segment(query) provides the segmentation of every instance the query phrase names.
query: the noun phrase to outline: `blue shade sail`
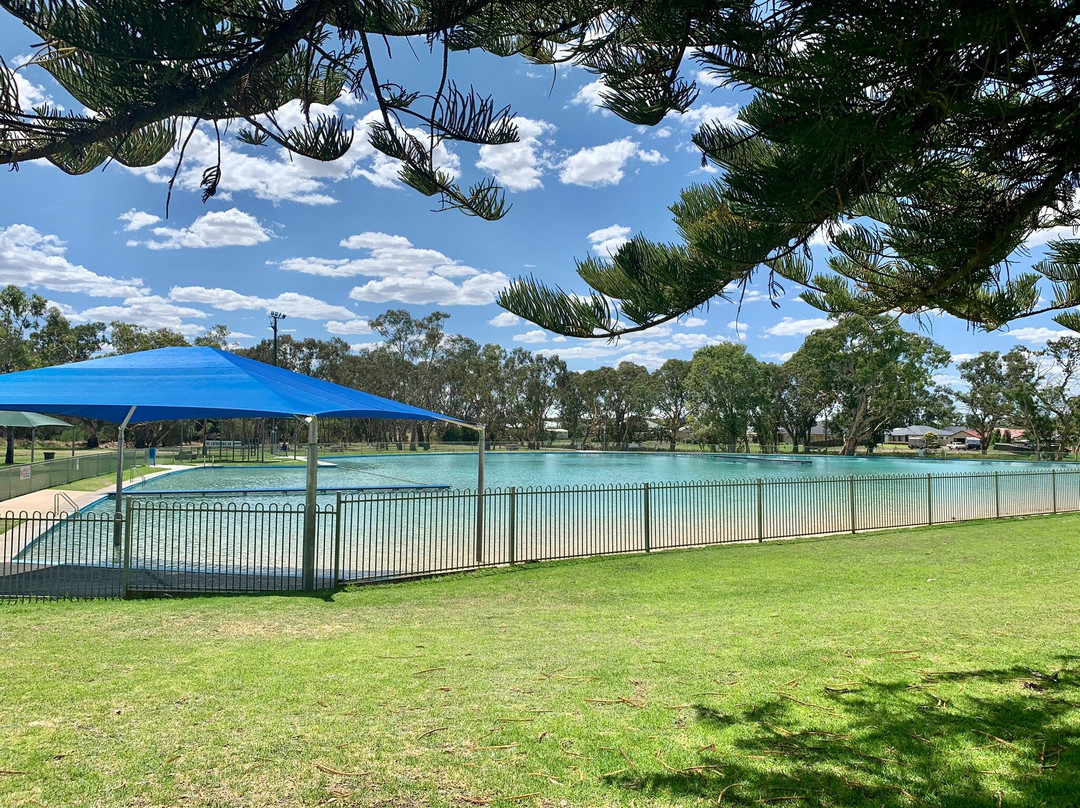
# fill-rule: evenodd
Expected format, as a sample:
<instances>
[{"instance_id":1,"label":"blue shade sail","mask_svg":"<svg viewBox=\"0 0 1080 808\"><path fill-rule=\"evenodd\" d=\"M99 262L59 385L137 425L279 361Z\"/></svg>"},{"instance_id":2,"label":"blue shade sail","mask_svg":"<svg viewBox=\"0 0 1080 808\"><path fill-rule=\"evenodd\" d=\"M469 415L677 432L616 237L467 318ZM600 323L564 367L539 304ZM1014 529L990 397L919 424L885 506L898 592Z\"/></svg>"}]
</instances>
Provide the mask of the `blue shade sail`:
<instances>
[{"instance_id":1,"label":"blue shade sail","mask_svg":"<svg viewBox=\"0 0 1080 808\"><path fill-rule=\"evenodd\" d=\"M121 423L134 405L133 423L181 419L304 416L417 420L467 423L461 420L276 367L211 347L167 347L153 350L0 375L0 410L28 410L91 418Z\"/></svg>"}]
</instances>

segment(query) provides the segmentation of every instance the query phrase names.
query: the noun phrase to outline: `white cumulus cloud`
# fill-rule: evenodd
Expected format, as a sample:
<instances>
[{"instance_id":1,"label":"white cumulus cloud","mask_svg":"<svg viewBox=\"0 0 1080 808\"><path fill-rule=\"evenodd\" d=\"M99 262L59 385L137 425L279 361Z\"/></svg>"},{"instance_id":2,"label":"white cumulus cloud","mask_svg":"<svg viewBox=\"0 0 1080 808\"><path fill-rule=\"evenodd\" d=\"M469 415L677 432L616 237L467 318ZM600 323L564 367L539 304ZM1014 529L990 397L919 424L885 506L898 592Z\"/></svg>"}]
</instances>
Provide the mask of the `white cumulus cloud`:
<instances>
[{"instance_id":1,"label":"white cumulus cloud","mask_svg":"<svg viewBox=\"0 0 1080 808\"><path fill-rule=\"evenodd\" d=\"M344 307L295 292L286 292L271 298L243 294L232 289L190 286L171 288L168 299L178 302L201 303L223 311L235 311L240 310L263 311L271 310L280 311L291 317L316 320L334 320L349 321L358 319L356 314Z\"/></svg>"},{"instance_id":2,"label":"white cumulus cloud","mask_svg":"<svg viewBox=\"0 0 1080 808\"><path fill-rule=\"evenodd\" d=\"M556 127L545 121L519 117L514 119L518 129L519 142L499 145L484 145L480 147L477 167L494 175L499 184L512 192L517 192L543 188L542 174L549 161L543 151L540 138L544 135L555 131Z\"/></svg>"},{"instance_id":3,"label":"white cumulus cloud","mask_svg":"<svg viewBox=\"0 0 1080 808\"><path fill-rule=\"evenodd\" d=\"M588 234L587 238L593 250L604 255L614 255L615 251L624 244L628 242L631 228L619 225L612 225L594 231Z\"/></svg>"},{"instance_id":4,"label":"white cumulus cloud","mask_svg":"<svg viewBox=\"0 0 1080 808\"><path fill-rule=\"evenodd\" d=\"M569 104L577 106L585 106L590 113L599 111L606 115L612 114L602 106L601 92L606 88L601 78L597 79L582 86L570 99Z\"/></svg>"},{"instance_id":5,"label":"white cumulus cloud","mask_svg":"<svg viewBox=\"0 0 1080 808\"><path fill-rule=\"evenodd\" d=\"M764 334L771 336L806 336L814 331L834 327L837 322L824 318L815 318L797 319L785 316L779 323L764 330Z\"/></svg>"},{"instance_id":6,"label":"white cumulus cloud","mask_svg":"<svg viewBox=\"0 0 1080 808\"><path fill-rule=\"evenodd\" d=\"M332 334L339 335L361 335L373 333L369 321L361 319L353 319L345 322L334 320L328 321L325 326L327 331Z\"/></svg>"},{"instance_id":7,"label":"white cumulus cloud","mask_svg":"<svg viewBox=\"0 0 1080 808\"><path fill-rule=\"evenodd\" d=\"M626 336L614 344L604 341L576 342L568 347L542 347L536 353L543 355L557 355L565 361L613 364L624 361L628 361L643 365L651 370L655 370L673 355L693 351L705 346L733 342L726 336L695 333L673 332L669 327L658 327L647 331Z\"/></svg>"},{"instance_id":8,"label":"white cumulus cloud","mask_svg":"<svg viewBox=\"0 0 1080 808\"><path fill-rule=\"evenodd\" d=\"M121 305L98 306L81 311L70 318L76 322L101 321L106 323L119 320L153 329L167 328L190 337L199 335L205 331L205 326L184 322L188 319L206 319L208 314L198 309L177 305L171 301L156 295L144 295L125 299Z\"/></svg>"},{"instance_id":9,"label":"white cumulus cloud","mask_svg":"<svg viewBox=\"0 0 1080 808\"><path fill-rule=\"evenodd\" d=\"M483 305L493 303L497 292L509 284L509 278L501 272L487 273L461 263L436 250L415 247L406 237L378 232L364 232L342 240L339 245L345 249L368 251L368 256L353 259L313 257L285 259L278 264L284 270L338 278L365 276L375 279L352 289L348 296L355 300L380 303L395 300L420 305Z\"/></svg>"},{"instance_id":10,"label":"white cumulus cloud","mask_svg":"<svg viewBox=\"0 0 1080 808\"><path fill-rule=\"evenodd\" d=\"M15 224L0 229L0 284L14 284L23 287L38 288L67 293L80 293L95 297L132 297L150 294L142 279L130 278L125 279L96 273L82 266L71 263L65 256L66 244L55 235L43 234L29 225Z\"/></svg>"},{"instance_id":11,"label":"white cumulus cloud","mask_svg":"<svg viewBox=\"0 0 1080 808\"><path fill-rule=\"evenodd\" d=\"M658 152L641 149L638 143L628 137L605 144L582 149L566 159L562 165L560 176L560 181L565 184L593 187L618 184L623 179L627 162L635 157L649 163L655 164L660 156Z\"/></svg>"},{"instance_id":12,"label":"white cumulus cloud","mask_svg":"<svg viewBox=\"0 0 1080 808\"><path fill-rule=\"evenodd\" d=\"M192 248L211 248L233 246L252 246L269 240L271 235L252 215L235 208L223 211L211 211L199 217L188 227L178 228L164 226L152 228L153 237L142 241L130 240L128 246L144 246L153 250Z\"/></svg>"},{"instance_id":13,"label":"white cumulus cloud","mask_svg":"<svg viewBox=\"0 0 1080 808\"><path fill-rule=\"evenodd\" d=\"M353 123L353 142L347 153L338 160L326 162L309 159L275 146L252 147L241 144L230 134L221 137L222 177L216 198L231 199L234 193L249 193L259 199L274 202L291 202L308 205L329 205L337 203L331 183L361 177L382 188L404 188L398 177L399 163L374 149L367 137L369 125L380 117L374 110ZM178 188L198 192L204 169L217 163L218 144L212 128L204 125L197 128L187 144L183 162L176 181ZM155 167L129 169L153 182L168 183L179 157L179 148L175 148L168 157ZM437 167L454 177L460 173L460 158L440 144L434 151L434 160ZM275 113L275 119L284 126L298 125L303 121L303 113L298 101L291 101ZM341 101L332 106L312 105L311 112L313 117L320 113L337 114L339 106L350 106ZM420 129L408 129L410 133L426 137ZM186 133L191 121L185 121L182 130Z\"/></svg>"},{"instance_id":14,"label":"white cumulus cloud","mask_svg":"<svg viewBox=\"0 0 1080 808\"><path fill-rule=\"evenodd\" d=\"M540 329L536 329L523 333L517 334L512 337L513 341L529 344L535 344L547 342L547 337L546 332Z\"/></svg>"},{"instance_id":15,"label":"white cumulus cloud","mask_svg":"<svg viewBox=\"0 0 1080 808\"><path fill-rule=\"evenodd\" d=\"M27 111L44 103L53 104L53 100L46 90L41 86L36 84L30 80L21 72L13 72L14 83L18 93L20 108Z\"/></svg>"},{"instance_id":16,"label":"white cumulus cloud","mask_svg":"<svg viewBox=\"0 0 1080 808\"><path fill-rule=\"evenodd\" d=\"M144 211L139 211L133 208L127 212L120 215L118 219L125 222L124 231L135 231L162 221L161 217L149 213Z\"/></svg>"},{"instance_id":17,"label":"white cumulus cloud","mask_svg":"<svg viewBox=\"0 0 1080 808\"><path fill-rule=\"evenodd\" d=\"M426 278L404 277L375 280L353 288L349 294L350 298L361 301L382 303L395 300L418 305L486 305L494 302L496 293L508 285L510 279L503 272L479 275L469 278L459 285L444 277L433 275Z\"/></svg>"},{"instance_id":18,"label":"white cumulus cloud","mask_svg":"<svg viewBox=\"0 0 1080 808\"><path fill-rule=\"evenodd\" d=\"M664 119L666 123L676 123L686 128L696 128L707 122L713 122L727 124L732 124L736 122L740 111L740 107L729 105L719 105L704 104L692 107L684 113L673 112L668 114Z\"/></svg>"},{"instance_id":19,"label":"white cumulus cloud","mask_svg":"<svg viewBox=\"0 0 1080 808\"><path fill-rule=\"evenodd\" d=\"M489 325L497 327L511 327L516 326L521 322L521 318L509 312L502 312L487 322Z\"/></svg>"},{"instance_id":20,"label":"white cumulus cloud","mask_svg":"<svg viewBox=\"0 0 1080 808\"><path fill-rule=\"evenodd\" d=\"M1056 329L1044 327L1023 327L1009 331L1008 334L1018 340L1030 342L1044 342L1051 339L1055 339L1069 335L1074 335L1074 332L1063 329Z\"/></svg>"},{"instance_id":21,"label":"white cumulus cloud","mask_svg":"<svg viewBox=\"0 0 1080 808\"><path fill-rule=\"evenodd\" d=\"M695 83L707 87L718 87L722 85L723 81L721 77L710 71L706 70L698 70L694 76Z\"/></svg>"}]
</instances>

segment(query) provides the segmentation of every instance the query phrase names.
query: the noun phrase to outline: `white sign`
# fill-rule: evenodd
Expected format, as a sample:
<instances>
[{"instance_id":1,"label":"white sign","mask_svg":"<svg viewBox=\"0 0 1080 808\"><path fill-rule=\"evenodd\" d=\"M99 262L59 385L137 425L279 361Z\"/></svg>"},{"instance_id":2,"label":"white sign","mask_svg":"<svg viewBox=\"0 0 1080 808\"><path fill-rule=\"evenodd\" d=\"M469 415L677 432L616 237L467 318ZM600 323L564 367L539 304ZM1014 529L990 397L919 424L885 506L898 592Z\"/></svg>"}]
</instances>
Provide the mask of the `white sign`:
<instances>
[{"instance_id":1,"label":"white sign","mask_svg":"<svg viewBox=\"0 0 1080 808\"><path fill-rule=\"evenodd\" d=\"M27 480L31 479L32 470L30 466L24 466L20 468L20 480Z\"/></svg>"}]
</instances>

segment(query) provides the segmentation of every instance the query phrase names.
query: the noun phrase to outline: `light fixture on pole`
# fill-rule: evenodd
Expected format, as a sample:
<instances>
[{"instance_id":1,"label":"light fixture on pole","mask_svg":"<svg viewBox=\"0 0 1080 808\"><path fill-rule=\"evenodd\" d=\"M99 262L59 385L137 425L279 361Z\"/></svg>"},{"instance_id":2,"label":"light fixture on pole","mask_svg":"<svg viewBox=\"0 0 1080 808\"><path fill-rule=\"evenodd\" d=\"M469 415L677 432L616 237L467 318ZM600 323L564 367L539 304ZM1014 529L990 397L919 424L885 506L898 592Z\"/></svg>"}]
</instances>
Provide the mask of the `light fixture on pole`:
<instances>
[{"instance_id":1,"label":"light fixture on pole","mask_svg":"<svg viewBox=\"0 0 1080 808\"><path fill-rule=\"evenodd\" d=\"M272 311L267 314L271 319L271 328L273 332L273 364L278 367L278 321L286 318L286 314L275 311Z\"/></svg>"}]
</instances>

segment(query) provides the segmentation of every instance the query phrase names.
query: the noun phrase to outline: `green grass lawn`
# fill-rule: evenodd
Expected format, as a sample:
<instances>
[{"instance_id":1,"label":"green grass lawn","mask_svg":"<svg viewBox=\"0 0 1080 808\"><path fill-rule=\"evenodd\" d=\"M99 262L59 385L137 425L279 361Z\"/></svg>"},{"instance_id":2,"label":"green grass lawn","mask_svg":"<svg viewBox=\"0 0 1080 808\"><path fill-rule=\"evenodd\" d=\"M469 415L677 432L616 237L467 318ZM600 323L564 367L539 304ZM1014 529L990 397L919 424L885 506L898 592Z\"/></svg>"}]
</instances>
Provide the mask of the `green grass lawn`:
<instances>
[{"instance_id":1,"label":"green grass lawn","mask_svg":"<svg viewBox=\"0 0 1080 808\"><path fill-rule=\"evenodd\" d=\"M0 806L96 806L567 806L1077 806L1080 796L1080 516L1019 520L563 563L339 592L330 597L222 597L157 601L7 604L0 610Z\"/></svg>"},{"instance_id":2,"label":"green grass lawn","mask_svg":"<svg viewBox=\"0 0 1080 808\"><path fill-rule=\"evenodd\" d=\"M63 490L86 491L94 491L115 484L116 474L115 471L57 486L55 488ZM140 476L156 471L161 471L161 467L151 466L138 466L124 470L124 482L130 481Z\"/></svg>"}]
</instances>

